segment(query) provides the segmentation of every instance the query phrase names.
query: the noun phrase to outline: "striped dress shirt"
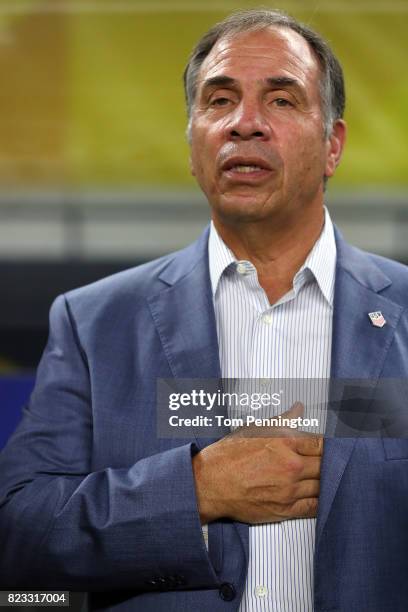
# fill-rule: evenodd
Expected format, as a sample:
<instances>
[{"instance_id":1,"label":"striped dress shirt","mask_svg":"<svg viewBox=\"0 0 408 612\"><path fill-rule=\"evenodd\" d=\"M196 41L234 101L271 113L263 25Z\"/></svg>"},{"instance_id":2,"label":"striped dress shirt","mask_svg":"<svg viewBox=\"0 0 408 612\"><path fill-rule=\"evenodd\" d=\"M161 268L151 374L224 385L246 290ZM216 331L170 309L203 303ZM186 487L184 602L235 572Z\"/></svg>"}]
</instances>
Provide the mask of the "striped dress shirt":
<instances>
[{"instance_id":1,"label":"striped dress shirt","mask_svg":"<svg viewBox=\"0 0 408 612\"><path fill-rule=\"evenodd\" d=\"M323 230L304 263L294 277L293 288L271 307L265 292L259 284L255 267L248 261L239 261L221 239L212 222L209 239L209 263L218 337L221 372L223 379L256 379L267 384L268 379L329 379L331 351L333 302L336 258L336 249L333 226L328 212L325 208L325 221ZM250 526L249 537L249 566L245 588L239 612L313 612L313 561L316 519L293 519L281 522Z\"/></svg>"}]
</instances>

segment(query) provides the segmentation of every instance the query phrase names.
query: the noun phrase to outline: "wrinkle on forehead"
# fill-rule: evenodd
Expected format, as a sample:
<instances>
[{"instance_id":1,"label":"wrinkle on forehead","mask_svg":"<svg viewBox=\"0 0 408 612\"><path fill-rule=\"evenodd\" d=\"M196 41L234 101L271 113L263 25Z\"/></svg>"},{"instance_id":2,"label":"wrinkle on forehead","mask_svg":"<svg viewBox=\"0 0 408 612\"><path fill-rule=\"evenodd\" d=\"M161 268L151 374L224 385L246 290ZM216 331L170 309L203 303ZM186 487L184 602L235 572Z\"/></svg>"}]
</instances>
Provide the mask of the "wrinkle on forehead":
<instances>
[{"instance_id":1,"label":"wrinkle on forehead","mask_svg":"<svg viewBox=\"0 0 408 612\"><path fill-rule=\"evenodd\" d=\"M276 61L278 52L283 61L281 69L295 72L299 77L309 75L316 75L320 73L320 65L313 51L306 40L299 34L288 28L272 26L264 29L237 33L228 35L220 39L214 46L202 64L198 81L202 82L204 78L208 78L229 65L233 61L238 60L252 62L256 68L256 62L264 60Z\"/></svg>"}]
</instances>

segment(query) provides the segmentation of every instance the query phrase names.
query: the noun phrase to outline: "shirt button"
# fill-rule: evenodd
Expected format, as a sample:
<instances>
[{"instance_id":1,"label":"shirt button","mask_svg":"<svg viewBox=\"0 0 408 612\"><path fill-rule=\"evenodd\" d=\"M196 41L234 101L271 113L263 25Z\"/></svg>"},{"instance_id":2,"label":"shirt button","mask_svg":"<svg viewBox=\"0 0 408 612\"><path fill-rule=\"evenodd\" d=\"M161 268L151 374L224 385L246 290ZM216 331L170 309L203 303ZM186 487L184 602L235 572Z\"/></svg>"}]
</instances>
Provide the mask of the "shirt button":
<instances>
[{"instance_id":1,"label":"shirt button","mask_svg":"<svg viewBox=\"0 0 408 612\"><path fill-rule=\"evenodd\" d=\"M262 320L265 324L270 325L272 322L272 315L268 314L264 314L263 316L262 314Z\"/></svg>"},{"instance_id":2,"label":"shirt button","mask_svg":"<svg viewBox=\"0 0 408 612\"><path fill-rule=\"evenodd\" d=\"M266 586L262 585L258 585L255 589L255 595L258 597L266 597L268 594L268 589Z\"/></svg>"},{"instance_id":3,"label":"shirt button","mask_svg":"<svg viewBox=\"0 0 408 612\"><path fill-rule=\"evenodd\" d=\"M236 594L236 593L235 589L233 585L229 583L223 583L219 588L219 594L221 598L225 601L231 601L235 598Z\"/></svg>"},{"instance_id":4,"label":"shirt button","mask_svg":"<svg viewBox=\"0 0 408 612\"><path fill-rule=\"evenodd\" d=\"M247 266L245 265L246 264L241 262L237 264L236 269L239 274L244 275L248 273Z\"/></svg>"}]
</instances>

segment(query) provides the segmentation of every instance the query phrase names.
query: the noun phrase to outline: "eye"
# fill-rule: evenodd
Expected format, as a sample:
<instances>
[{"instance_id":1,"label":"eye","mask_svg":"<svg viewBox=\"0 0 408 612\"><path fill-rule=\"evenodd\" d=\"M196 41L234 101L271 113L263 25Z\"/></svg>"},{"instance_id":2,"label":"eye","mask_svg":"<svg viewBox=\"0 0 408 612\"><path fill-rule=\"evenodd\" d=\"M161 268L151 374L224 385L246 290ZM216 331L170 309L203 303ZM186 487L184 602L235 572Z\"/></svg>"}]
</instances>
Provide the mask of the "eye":
<instances>
[{"instance_id":1,"label":"eye","mask_svg":"<svg viewBox=\"0 0 408 612\"><path fill-rule=\"evenodd\" d=\"M210 106L225 106L232 101L228 98L224 97L216 97L218 98L213 98L210 102Z\"/></svg>"},{"instance_id":2,"label":"eye","mask_svg":"<svg viewBox=\"0 0 408 612\"><path fill-rule=\"evenodd\" d=\"M279 97L281 98L275 98L272 102L277 106L282 108L285 107L289 107L293 106L293 103L287 99L285 98Z\"/></svg>"}]
</instances>

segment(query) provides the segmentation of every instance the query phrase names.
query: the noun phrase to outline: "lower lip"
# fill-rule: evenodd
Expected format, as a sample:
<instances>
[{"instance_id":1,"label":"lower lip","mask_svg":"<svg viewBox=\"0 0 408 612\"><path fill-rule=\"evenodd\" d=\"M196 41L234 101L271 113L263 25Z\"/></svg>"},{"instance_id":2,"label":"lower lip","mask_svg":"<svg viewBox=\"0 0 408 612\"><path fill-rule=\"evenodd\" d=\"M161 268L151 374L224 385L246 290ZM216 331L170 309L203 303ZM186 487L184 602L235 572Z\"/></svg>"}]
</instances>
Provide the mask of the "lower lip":
<instances>
[{"instance_id":1,"label":"lower lip","mask_svg":"<svg viewBox=\"0 0 408 612\"><path fill-rule=\"evenodd\" d=\"M237 182L251 182L251 183L264 180L264 179L269 177L271 173L271 170L264 169L256 170L249 172L240 172L233 169L229 169L222 172L227 179Z\"/></svg>"}]
</instances>

